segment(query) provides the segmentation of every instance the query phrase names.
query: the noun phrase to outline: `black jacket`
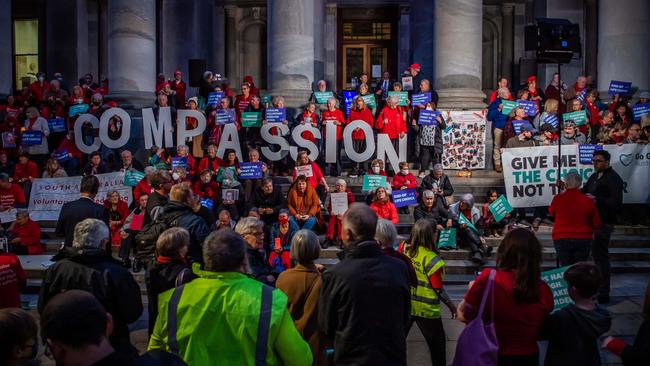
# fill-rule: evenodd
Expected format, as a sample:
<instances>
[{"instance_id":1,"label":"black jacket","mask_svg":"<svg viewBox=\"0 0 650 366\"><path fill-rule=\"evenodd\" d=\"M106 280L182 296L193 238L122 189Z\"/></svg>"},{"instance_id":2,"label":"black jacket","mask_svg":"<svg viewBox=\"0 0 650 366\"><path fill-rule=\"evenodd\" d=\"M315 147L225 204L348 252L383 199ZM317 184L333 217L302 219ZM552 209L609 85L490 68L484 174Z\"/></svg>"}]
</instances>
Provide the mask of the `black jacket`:
<instances>
[{"instance_id":1,"label":"black jacket","mask_svg":"<svg viewBox=\"0 0 650 366\"><path fill-rule=\"evenodd\" d=\"M93 173L93 169L90 163L86 164L87 165L83 168L82 173L84 176L89 175L100 174L109 173L110 171L106 164L102 161L97 168L95 173Z\"/></svg>"},{"instance_id":2,"label":"black jacket","mask_svg":"<svg viewBox=\"0 0 650 366\"><path fill-rule=\"evenodd\" d=\"M581 309L572 304L553 313L545 320L541 333L541 337L549 340L545 361L545 365L551 366L575 366L579 365L590 366L596 366L601 365L599 350L598 337L608 331L611 325L611 317L608 311L599 307L591 311Z\"/></svg>"},{"instance_id":3,"label":"black jacket","mask_svg":"<svg viewBox=\"0 0 650 366\"><path fill-rule=\"evenodd\" d=\"M176 287L193 280L196 276L186 264L176 261L162 263L155 259L147 269L145 276L145 281L147 290L149 317L149 334L152 334L154 325L158 314L158 295L163 292Z\"/></svg>"},{"instance_id":4,"label":"black jacket","mask_svg":"<svg viewBox=\"0 0 650 366\"><path fill-rule=\"evenodd\" d=\"M622 205L624 185L623 181L613 168L609 167L602 174L600 178L598 177L599 173L595 172L591 175L581 190L584 193L588 193L596 197L596 204L601 220L604 224L608 224L612 225L616 223L616 214L620 209Z\"/></svg>"},{"instance_id":5,"label":"black jacket","mask_svg":"<svg viewBox=\"0 0 650 366\"><path fill-rule=\"evenodd\" d=\"M176 225L173 226L185 228L190 233L190 247L189 245L187 256L190 261L203 263L202 256L202 246L204 239L209 235L210 230L204 219L196 214L194 212L191 208L177 201L169 201L163 208L163 213L164 217L177 217L175 221Z\"/></svg>"},{"instance_id":6,"label":"black jacket","mask_svg":"<svg viewBox=\"0 0 650 366\"><path fill-rule=\"evenodd\" d=\"M259 208L273 208L274 213L269 215L265 214L261 215L261 219L266 223L264 224L270 225L276 222L278 217L278 212L281 208L286 207L286 200L283 199L281 192L279 188L274 186L272 194L267 195L260 186L254 191L252 199L253 206Z\"/></svg>"},{"instance_id":7,"label":"black jacket","mask_svg":"<svg viewBox=\"0 0 650 366\"><path fill-rule=\"evenodd\" d=\"M410 295L409 280L406 265L397 259L382 254L379 245L373 240L350 245L345 256L341 262L323 274L318 313L320 328L329 339L334 340L335 347L334 363L338 365L406 365L406 338L410 317Z\"/></svg>"},{"instance_id":8,"label":"black jacket","mask_svg":"<svg viewBox=\"0 0 650 366\"><path fill-rule=\"evenodd\" d=\"M273 275L271 267L265 259L265 256L258 250L247 246L247 257L251 274L254 279L267 285L274 286L273 282L268 281L267 276L269 275Z\"/></svg>"},{"instance_id":9,"label":"black jacket","mask_svg":"<svg viewBox=\"0 0 650 366\"><path fill-rule=\"evenodd\" d=\"M63 205L60 212L55 233L58 236L65 236L65 246L72 246L75 225L87 218L93 218L101 220L108 224L109 215L106 207L95 203L92 199L83 197L74 201L68 202Z\"/></svg>"},{"instance_id":10,"label":"black jacket","mask_svg":"<svg viewBox=\"0 0 650 366\"><path fill-rule=\"evenodd\" d=\"M633 345L628 345L624 348L621 356L624 366L645 366L650 364L650 320L646 319L641 325L638 332Z\"/></svg>"},{"instance_id":11,"label":"black jacket","mask_svg":"<svg viewBox=\"0 0 650 366\"><path fill-rule=\"evenodd\" d=\"M140 288L129 271L118 262L103 251L94 250L79 254L72 254L50 266L45 272L38 303L38 310L41 314L49 300L54 296L65 290L72 289L79 289L92 293L113 317L114 327L110 340L115 349L125 354L129 354L135 351L130 342L128 324L135 322L141 316L143 309Z\"/></svg>"},{"instance_id":12,"label":"black jacket","mask_svg":"<svg viewBox=\"0 0 650 366\"><path fill-rule=\"evenodd\" d=\"M152 211L155 209L161 209L168 201L168 197L161 194L155 191L148 197L148 199L143 220L143 225L149 224L152 220Z\"/></svg>"},{"instance_id":13,"label":"black jacket","mask_svg":"<svg viewBox=\"0 0 650 366\"><path fill-rule=\"evenodd\" d=\"M430 210L423 204L425 203L420 203L414 210L414 219L416 222L420 219L429 219L433 221L437 224L445 226L445 223L448 218L448 212L441 200L436 200L433 206Z\"/></svg>"},{"instance_id":14,"label":"black jacket","mask_svg":"<svg viewBox=\"0 0 650 366\"><path fill-rule=\"evenodd\" d=\"M448 207L447 202L444 198L449 196L453 195L454 191L453 187L447 175L443 173L439 180L434 179L432 171L431 173L424 177L421 182L418 190L420 194L425 190L432 190L437 196L437 201L442 199L444 207ZM444 197L440 197L440 196L434 188L434 186L440 189L442 189Z\"/></svg>"}]
</instances>

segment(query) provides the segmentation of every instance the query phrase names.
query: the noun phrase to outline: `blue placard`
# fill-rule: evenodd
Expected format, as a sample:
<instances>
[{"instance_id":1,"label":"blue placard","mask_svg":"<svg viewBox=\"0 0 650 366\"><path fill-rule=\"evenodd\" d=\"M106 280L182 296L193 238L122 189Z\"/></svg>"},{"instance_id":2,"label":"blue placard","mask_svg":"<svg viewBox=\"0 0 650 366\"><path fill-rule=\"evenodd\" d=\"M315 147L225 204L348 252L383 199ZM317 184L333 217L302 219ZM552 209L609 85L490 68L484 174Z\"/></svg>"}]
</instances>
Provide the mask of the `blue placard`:
<instances>
[{"instance_id":1,"label":"blue placard","mask_svg":"<svg viewBox=\"0 0 650 366\"><path fill-rule=\"evenodd\" d=\"M527 124L527 121L523 120L512 120L512 123L515 134L518 135L520 134L522 126L524 126L524 124Z\"/></svg>"},{"instance_id":2,"label":"blue placard","mask_svg":"<svg viewBox=\"0 0 650 366\"><path fill-rule=\"evenodd\" d=\"M635 104L632 108L634 116L634 120L640 120L640 119L643 115L647 115L650 114L650 102L646 103L643 103Z\"/></svg>"},{"instance_id":3,"label":"blue placard","mask_svg":"<svg viewBox=\"0 0 650 366\"><path fill-rule=\"evenodd\" d=\"M579 147L579 160L580 164L590 164L592 163L593 153L596 151L603 150L603 147L601 145L593 144L580 144Z\"/></svg>"},{"instance_id":4,"label":"blue placard","mask_svg":"<svg viewBox=\"0 0 650 366\"><path fill-rule=\"evenodd\" d=\"M211 210L212 210L214 206L214 202L212 199L206 198L202 198L204 199L200 199L200 204L205 207Z\"/></svg>"},{"instance_id":5,"label":"blue placard","mask_svg":"<svg viewBox=\"0 0 650 366\"><path fill-rule=\"evenodd\" d=\"M89 104L77 104L69 106L68 115L70 117L75 117L81 114L83 114L87 112L89 108Z\"/></svg>"},{"instance_id":6,"label":"blue placard","mask_svg":"<svg viewBox=\"0 0 650 366\"><path fill-rule=\"evenodd\" d=\"M221 125L223 125L236 122L235 121L235 113L234 109L230 108L226 109L218 109L216 112L216 124Z\"/></svg>"},{"instance_id":7,"label":"blue placard","mask_svg":"<svg viewBox=\"0 0 650 366\"><path fill-rule=\"evenodd\" d=\"M553 114L549 114L542 120L546 123L551 125L555 128L557 128L559 123L557 115Z\"/></svg>"},{"instance_id":8,"label":"blue placard","mask_svg":"<svg viewBox=\"0 0 650 366\"><path fill-rule=\"evenodd\" d=\"M42 143L42 139L43 135L41 131L25 131L22 135L21 139L21 143L26 146L39 145Z\"/></svg>"},{"instance_id":9,"label":"blue placard","mask_svg":"<svg viewBox=\"0 0 650 366\"><path fill-rule=\"evenodd\" d=\"M221 100L223 97L224 93L222 92L209 92L208 95L207 105L212 106L219 105Z\"/></svg>"},{"instance_id":10,"label":"blue placard","mask_svg":"<svg viewBox=\"0 0 650 366\"><path fill-rule=\"evenodd\" d=\"M269 123L283 123L286 119L286 109L284 108L270 108L266 109L266 121Z\"/></svg>"},{"instance_id":11,"label":"blue placard","mask_svg":"<svg viewBox=\"0 0 650 366\"><path fill-rule=\"evenodd\" d=\"M432 110L423 109L419 111L419 117L417 123L421 125L436 125L437 123L436 117L440 116L440 112Z\"/></svg>"},{"instance_id":12,"label":"blue placard","mask_svg":"<svg viewBox=\"0 0 650 366\"><path fill-rule=\"evenodd\" d=\"M535 101L521 100L517 100L518 106L519 106L524 109L525 112L527 116L535 116L537 113L537 104Z\"/></svg>"},{"instance_id":13,"label":"blue placard","mask_svg":"<svg viewBox=\"0 0 650 366\"><path fill-rule=\"evenodd\" d=\"M55 159L61 163L68 161L70 158L68 150L64 148L57 150L54 153L54 159Z\"/></svg>"},{"instance_id":14,"label":"blue placard","mask_svg":"<svg viewBox=\"0 0 650 366\"><path fill-rule=\"evenodd\" d=\"M617 94L622 95L629 95L631 88L632 83L630 82L611 80L608 92L609 95L613 95Z\"/></svg>"},{"instance_id":15,"label":"blue placard","mask_svg":"<svg viewBox=\"0 0 650 366\"><path fill-rule=\"evenodd\" d=\"M582 91L577 94L576 98L582 102L585 100L586 94L586 89L583 89Z\"/></svg>"},{"instance_id":16,"label":"blue placard","mask_svg":"<svg viewBox=\"0 0 650 366\"><path fill-rule=\"evenodd\" d=\"M392 193L393 202L397 208L417 204L416 188L400 190L394 190Z\"/></svg>"},{"instance_id":17,"label":"blue placard","mask_svg":"<svg viewBox=\"0 0 650 366\"><path fill-rule=\"evenodd\" d=\"M431 93L429 92L424 92L426 93L413 94L412 97L412 106L425 105L426 105L426 103L431 101Z\"/></svg>"},{"instance_id":18,"label":"blue placard","mask_svg":"<svg viewBox=\"0 0 650 366\"><path fill-rule=\"evenodd\" d=\"M346 116L349 116L350 109L355 98L357 94L356 91L352 91L346 90L343 93L344 102L346 110Z\"/></svg>"},{"instance_id":19,"label":"blue placard","mask_svg":"<svg viewBox=\"0 0 650 366\"><path fill-rule=\"evenodd\" d=\"M181 167L187 170L188 166L188 158L186 157L172 157L171 162L171 168L172 170L178 167Z\"/></svg>"},{"instance_id":20,"label":"blue placard","mask_svg":"<svg viewBox=\"0 0 650 366\"><path fill-rule=\"evenodd\" d=\"M240 179L260 179L263 177L262 168L262 162L243 162L239 164L240 171L239 175Z\"/></svg>"},{"instance_id":21,"label":"blue placard","mask_svg":"<svg viewBox=\"0 0 650 366\"><path fill-rule=\"evenodd\" d=\"M48 120L48 125L50 132L66 132L65 119L61 117L57 117Z\"/></svg>"}]
</instances>

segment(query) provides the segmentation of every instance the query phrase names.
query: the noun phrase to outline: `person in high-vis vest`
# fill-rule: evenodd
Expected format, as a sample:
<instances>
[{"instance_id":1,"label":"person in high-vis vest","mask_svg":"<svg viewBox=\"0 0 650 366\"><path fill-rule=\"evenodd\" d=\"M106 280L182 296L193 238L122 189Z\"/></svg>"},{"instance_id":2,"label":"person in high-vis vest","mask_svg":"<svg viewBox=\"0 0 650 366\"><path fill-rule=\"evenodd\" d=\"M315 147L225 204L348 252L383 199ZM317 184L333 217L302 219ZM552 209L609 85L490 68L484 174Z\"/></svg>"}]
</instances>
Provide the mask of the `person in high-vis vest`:
<instances>
[{"instance_id":1,"label":"person in high-vis vest","mask_svg":"<svg viewBox=\"0 0 650 366\"><path fill-rule=\"evenodd\" d=\"M161 349L179 355L189 366L214 365L311 365L313 360L312 352L297 330L287 309L287 298L285 294L251 278L244 273L246 269L246 243L240 235L230 230L220 230L208 235L203 245L204 271L196 265L193 269L199 278L159 295L159 312L149 344L148 350Z\"/></svg>"},{"instance_id":2,"label":"person in high-vis vest","mask_svg":"<svg viewBox=\"0 0 650 366\"><path fill-rule=\"evenodd\" d=\"M409 241L400 245L399 250L410 258L416 273L418 285L412 289L411 306L412 323L416 322L424 337L430 350L432 365L437 366L446 366L446 338L441 318L440 302L444 303L451 311L452 319L456 317L456 307L449 297L443 287L444 267L444 261L437 255L437 240L436 223L428 219L421 219L416 222L411 231Z\"/></svg>"}]
</instances>

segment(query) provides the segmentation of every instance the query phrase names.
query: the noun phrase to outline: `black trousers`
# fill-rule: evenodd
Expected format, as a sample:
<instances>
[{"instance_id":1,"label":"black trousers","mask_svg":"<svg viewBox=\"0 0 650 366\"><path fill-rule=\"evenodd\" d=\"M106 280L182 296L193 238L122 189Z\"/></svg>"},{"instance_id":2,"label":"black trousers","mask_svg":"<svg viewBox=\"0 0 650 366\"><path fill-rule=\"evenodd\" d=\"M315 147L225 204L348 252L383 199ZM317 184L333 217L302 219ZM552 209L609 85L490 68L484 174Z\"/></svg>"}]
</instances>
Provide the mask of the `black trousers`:
<instances>
[{"instance_id":1,"label":"black trousers","mask_svg":"<svg viewBox=\"0 0 650 366\"><path fill-rule=\"evenodd\" d=\"M441 318L437 318L435 319L412 316L409 331L412 326L413 322L415 322L422 333L427 343L431 357L431 364L434 366L446 366L446 337Z\"/></svg>"},{"instance_id":2,"label":"black trousers","mask_svg":"<svg viewBox=\"0 0 650 366\"><path fill-rule=\"evenodd\" d=\"M603 280L599 289L598 294L601 296L609 296L610 290L610 266L609 247L611 235L613 230L613 225L606 224L594 233L594 239L592 245L592 254L594 262L599 269Z\"/></svg>"},{"instance_id":3,"label":"black trousers","mask_svg":"<svg viewBox=\"0 0 650 366\"><path fill-rule=\"evenodd\" d=\"M498 355L498 366L539 366L539 355L540 354L536 353L531 355Z\"/></svg>"},{"instance_id":4,"label":"black trousers","mask_svg":"<svg viewBox=\"0 0 650 366\"><path fill-rule=\"evenodd\" d=\"M440 162L440 155L435 153L435 146L426 146L420 145L420 152L421 164L420 169L421 171L425 170L429 170L429 166L432 161L434 165Z\"/></svg>"}]
</instances>

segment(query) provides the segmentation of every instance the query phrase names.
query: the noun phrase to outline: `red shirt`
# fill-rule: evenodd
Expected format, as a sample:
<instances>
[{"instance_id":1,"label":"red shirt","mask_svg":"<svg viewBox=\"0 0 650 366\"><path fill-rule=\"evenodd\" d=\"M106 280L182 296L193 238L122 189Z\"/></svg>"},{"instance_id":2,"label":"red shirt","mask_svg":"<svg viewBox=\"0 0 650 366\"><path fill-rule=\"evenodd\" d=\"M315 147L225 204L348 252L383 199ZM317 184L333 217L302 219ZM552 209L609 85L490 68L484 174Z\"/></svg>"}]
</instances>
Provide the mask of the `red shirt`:
<instances>
[{"instance_id":1,"label":"red shirt","mask_svg":"<svg viewBox=\"0 0 650 366\"><path fill-rule=\"evenodd\" d=\"M39 178L40 176L39 172L38 167L33 161L29 161L24 165L19 163L15 165L14 181L18 181L22 178L28 179L30 178Z\"/></svg>"},{"instance_id":2,"label":"red shirt","mask_svg":"<svg viewBox=\"0 0 650 366\"><path fill-rule=\"evenodd\" d=\"M242 94L238 95L237 95L235 100L234 107L235 108L237 121L240 122L242 112L245 111L250 102L252 98L253 94L249 94L249 95L250 96L246 97Z\"/></svg>"},{"instance_id":3,"label":"red shirt","mask_svg":"<svg viewBox=\"0 0 650 366\"><path fill-rule=\"evenodd\" d=\"M387 106L385 106L377 117L375 121L375 125L378 130L379 128L379 133L388 134L390 139L397 139L400 133L407 133L406 124L404 120L402 112L397 108L393 109ZM386 119L388 123L385 122Z\"/></svg>"},{"instance_id":4,"label":"red shirt","mask_svg":"<svg viewBox=\"0 0 650 366\"><path fill-rule=\"evenodd\" d=\"M198 195L202 199L210 199L214 202L217 202L219 187L218 183L212 180L208 183L204 183L199 178L194 184L192 189L194 193Z\"/></svg>"},{"instance_id":5,"label":"red shirt","mask_svg":"<svg viewBox=\"0 0 650 366\"><path fill-rule=\"evenodd\" d=\"M362 120L372 127L374 126L372 112L367 108L362 109L364 110L359 111L356 109L350 109L350 115L349 113L347 124L351 123L353 121L358 120ZM361 140L365 139L365 133L361 130L356 130L352 132L352 140Z\"/></svg>"},{"instance_id":6,"label":"red shirt","mask_svg":"<svg viewBox=\"0 0 650 366\"><path fill-rule=\"evenodd\" d=\"M540 289L540 298L538 302L527 304L518 304L514 302L513 292L515 276L513 272L497 270L494 286L494 321L499 347L499 354L506 355L529 355L538 352L537 341L539 331L545 319L554 307L553 296L548 286L540 278L539 283ZM484 290L487 284L489 274L493 269L486 268L481 273L463 299L478 312ZM489 322L491 311L491 299L487 298L483 319Z\"/></svg>"},{"instance_id":7,"label":"red shirt","mask_svg":"<svg viewBox=\"0 0 650 366\"><path fill-rule=\"evenodd\" d=\"M217 157L210 159L207 155L200 160L199 165L197 171L200 174L203 170L208 169L213 171L214 173L218 170L220 163L221 165L221 161L222 160Z\"/></svg>"},{"instance_id":8,"label":"red shirt","mask_svg":"<svg viewBox=\"0 0 650 366\"><path fill-rule=\"evenodd\" d=\"M394 224L398 224L399 218L396 207L392 202L388 201L384 203L380 203L379 201L374 201L370 206L376 213L379 218L385 219L390 221Z\"/></svg>"},{"instance_id":9,"label":"red shirt","mask_svg":"<svg viewBox=\"0 0 650 366\"><path fill-rule=\"evenodd\" d=\"M14 207L18 204L26 205L26 200L25 195L23 189L18 185L12 182L10 187L6 189L0 187L0 205L5 206Z\"/></svg>"},{"instance_id":10,"label":"red shirt","mask_svg":"<svg viewBox=\"0 0 650 366\"><path fill-rule=\"evenodd\" d=\"M34 81L29 87L29 91L32 96L37 100L35 101L41 102L44 100L44 96L45 92L49 90L50 88L49 82L45 81L42 84L38 81Z\"/></svg>"},{"instance_id":11,"label":"red shirt","mask_svg":"<svg viewBox=\"0 0 650 366\"><path fill-rule=\"evenodd\" d=\"M302 118L303 124L307 124L306 119L311 117L311 121L310 125L317 123L317 117L316 112L312 113L306 110L302 114ZM315 143L316 139L312 132L306 131L305 131L300 135L305 139L311 141Z\"/></svg>"},{"instance_id":12,"label":"red shirt","mask_svg":"<svg viewBox=\"0 0 650 366\"><path fill-rule=\"evenodd\" d=\"M179 81L178 81L174 79L174 80L170 82L170 88L176 92L175 98L176 100L176 107L177 109L181 109L185 108L185 101L186 91L187 87L185 82L181 80Z\"/></svg>"},{"instance_id":13,"label":"red shirt","mask_svg":"<svg viewBox=\"0 0 650 366\"><path fill-rule=\"evenodd\" d=\"M28 219L27 223L22 226L18 225L15 221L13 225L12 224L11 230L16 237L20 238L20 245L27 247L29 256L30 255L44 254L44 249L41 243L41 231L40 227L38 223L30 219Z\"/></svg>"},{"instance_id":14,"label":"red shirt","mask_svg":"<svg viewBox=\"0 0 650 366\"><path fill-rule=\"evenodd\" d=\"M11 253L2 253L0 256L0 308L20 307L20 286L26 282L26 275L17 256Z\"/></svg>"},{"instance_id":15,"label":"red shirt","mask_svg":"<svg viewBox=\"0 0 650 366\"><path fill-rule=\"evenodd\" d=\"M323 134L325 134L325 123L334 123L331 121L336 121L340 123L340 125L337 125L336 132L336 140L338 141L342 140L343 123L345 125L345 120L343 114L340 109L336 109L332 111L326 110L322 112Z\"/></svg>"},{"instance_id":16,"label":"red shirt","mask_svg":"<svg viewBox=\"0 0 650 366\"><path fill-rule=\"evenodd\" d=\"M81 151L77 148L75 141L66 137L66 138L62 139L60 144L59 145L57 150L67 149L68 153L75 157L81 161L83 155Z\"/></svg>"},{"instance_id":17,"label":"red shirt","mask_svg":"<svg viewBox=\"0 0 650 366\"><path fill-rule=\"evenodd\" d=\"M312 169L312 173L313 173L311 177L307 177L307 181L310 186L315 189L322 180L323 178L323 174L321 170L316 163L312 162L311 163ZM294 169L293 172L293 180L295 180L296 176L296 169Z\"/></svg>"},{"instance_id":18,"label":"red shirt","mask_svg":"<svg viewBox=\"0 0 650 366\"><path fill-rule=\"evenodd\" d=\"M572 238L573 239L592 239L595 230L601 228L601 220L596 206L593 200L588 197L577 189L568 189L553 198L549 208L549 214L555 217L552 233L552 239L555 240Z\"/></svg>"},{"instance_id":19,"label":"red shirt","mask_svg":"<svg viewBox=\"0 0 650 366\"><path fill-rule=\"evenodd\" d=\"M393 190L400 190L402 186L407 186L407 188L417 188L417 180L414 175L410 173L406 175L401 175L403 174L399 173L393 176L392 186Z\"/></svg>"},{"instance_id":20,"label":"red shirt","mask_svg":"<svg viewBox=\"0 0 650 366\"><path fill-rule=\"evenodd\" d=\"M133 192L133 196L135 201L138 201L141 196L144 195L151 195L152 192L153 194L153 189L148 181L146 177L143 177L138 183L135 187Z\"/></svg>"}]
</instances>

